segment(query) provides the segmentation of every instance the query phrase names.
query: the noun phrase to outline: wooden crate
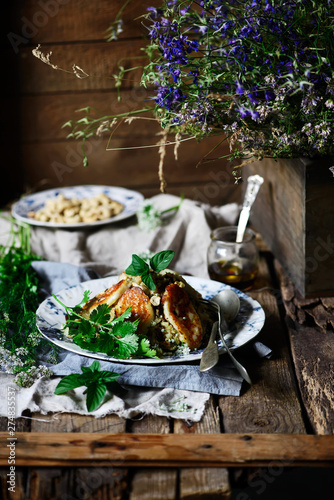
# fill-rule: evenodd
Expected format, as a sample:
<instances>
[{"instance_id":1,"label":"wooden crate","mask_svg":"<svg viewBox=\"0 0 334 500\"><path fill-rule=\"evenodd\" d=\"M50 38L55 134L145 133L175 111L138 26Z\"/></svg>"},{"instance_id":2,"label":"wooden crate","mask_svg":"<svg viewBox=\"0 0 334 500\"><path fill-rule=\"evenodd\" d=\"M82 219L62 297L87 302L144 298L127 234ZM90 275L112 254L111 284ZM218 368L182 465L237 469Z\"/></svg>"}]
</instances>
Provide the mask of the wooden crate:
<instances>
[{"instance_id":1,"label":"wooden crate","mask_svg":"<svg viewBox=\"0 0 334 500\"><path fill-rule=\"evenodd\" d=\"M334 166L334 159L329 158L313 160L305 159L281 159L277 161L270 159L254 162L244 167L242 173L245 181L249 175L258 174L265 178L252 210L250 224L259 231L268 246L286 271L298 290L303 296L328 295L334 295L334 177L329 168Z\"/></svg>"}]
</instances>

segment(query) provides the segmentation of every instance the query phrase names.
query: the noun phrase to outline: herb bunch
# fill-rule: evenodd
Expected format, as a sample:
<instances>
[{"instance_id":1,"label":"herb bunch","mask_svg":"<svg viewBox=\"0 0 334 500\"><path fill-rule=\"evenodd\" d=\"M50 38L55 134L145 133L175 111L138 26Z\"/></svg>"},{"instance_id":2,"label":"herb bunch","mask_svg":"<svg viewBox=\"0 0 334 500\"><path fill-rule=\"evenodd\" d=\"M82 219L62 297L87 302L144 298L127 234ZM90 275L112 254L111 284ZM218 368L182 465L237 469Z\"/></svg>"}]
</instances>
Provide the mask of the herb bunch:
<instances>
[{"instance_id":1,"label":"herb bunch","mask_svg":"<svg viewBox=\"0 0 334 500\"><path fill-rule=\"evenodd\" d=\"M107 304L100 304L91 313L89 319L83 317L80 313L82 309L82 305L89 300L90 291L85 291L83 298L80 303L72 307L64 304L54 295L54 297L66 311L67 317L63 330L72 338L73 342L84 349L94 352L100 352L119 359L125 359L137 357L148 357L153 358L157 357L155 349L151 349L148 338L136 332L138 325L138 320L134 321L130 321L131 311L129 307L123 314L116 318L111 319L111 307Z\"/></svg>"},{"instance_id":2,"label":"herb bunch","mask_svg":"<svg viewBox=\"0 0 334 500\"><path fill-rule=\"evenodd\" d=\"M134 276L140 276L145 285L151 290L156 290L156 285L154 281L154 274L158 273L168 267L174 257L175 252L171 250L165 250L157 253L150 258L149 258L147 262L139 256L135 254L132 255L132 261L125 271L128 274Z\"/></svg>"},{"instance_id":3,"label":"herb bunch","mask_svg":"<svg viewBox=\"0 0 334 500\"><path fill-rule=\"evenodd\" d=\"M16 374L15 381L20 386L30 386L38 377L51 375L51 371L45 367L37 365L37 358L49 344L43 339L36 325L36 310L40 302L39 293L39 281L37 275L31 266L31 262L40 258L30 252L29 240L29 226L20 223L17 227L12 220L11 227L11 241L6 246L0 246L0 367L8 373ZM50 356L55 356L55 352L51 351Z\"/></svg>"}]
</instances>

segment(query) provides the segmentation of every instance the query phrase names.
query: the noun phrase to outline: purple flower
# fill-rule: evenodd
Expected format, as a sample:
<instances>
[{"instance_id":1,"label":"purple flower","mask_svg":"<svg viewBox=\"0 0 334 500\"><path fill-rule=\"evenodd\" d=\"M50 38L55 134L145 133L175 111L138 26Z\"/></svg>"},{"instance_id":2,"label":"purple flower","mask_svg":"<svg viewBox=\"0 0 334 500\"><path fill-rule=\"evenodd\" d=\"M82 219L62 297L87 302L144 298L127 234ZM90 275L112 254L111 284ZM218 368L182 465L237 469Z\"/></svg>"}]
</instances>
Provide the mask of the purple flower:
<instances>
[{"instance_id":1,"label":"purple flower","mask_svg":"<svg viewBox=\"0 0 334 500\"><path fill-rule=\"evenodd\" d=\"M244 93L244 88L240 82L238 80L236 83L236 94L241 95Z\"/></svg>"}]
</instances>

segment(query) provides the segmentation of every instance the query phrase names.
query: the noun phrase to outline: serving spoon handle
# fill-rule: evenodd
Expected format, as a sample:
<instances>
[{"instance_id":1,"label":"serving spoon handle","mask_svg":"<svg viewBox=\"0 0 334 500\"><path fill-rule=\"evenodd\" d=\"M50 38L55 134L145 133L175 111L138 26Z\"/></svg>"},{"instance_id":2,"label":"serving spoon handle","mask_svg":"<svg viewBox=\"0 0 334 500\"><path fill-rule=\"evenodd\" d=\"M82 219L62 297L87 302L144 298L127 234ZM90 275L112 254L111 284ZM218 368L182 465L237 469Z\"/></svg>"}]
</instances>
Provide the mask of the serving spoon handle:
<instances>
[{"instance_id":1,"label":"serving spoon handle","mask_svg":"<svg viewBox=\"0 0 334 500\"><path fill-rule=\"evenodd\" d=\"M224 332L223 334L222 328L223 328L225 332L228 328L227 325L225 318L223 314L221 314L220 307L217 308L218 313L219 325L218 331L223 344L234 365L237 369L243 378L251 385L252 383L249 375L247 371L243 365L239 362L237 360L233 355L228 347L224 337Z\"/></svg>"},{"instance_id":2,"label":"serving spoon handle","mask_svg":"<svg viewBox=\"0 0 334 500\"><path fill-rule=\"evenodd\" d=\"M207 371L213 367L218 363L219 359L219 355L218 346L215 341L217 334L218 326L218 322L215 322L212 327L212 328L208 343L202 354L200 364L200 371L202 372Z\"/></svg>"}]
</instances>

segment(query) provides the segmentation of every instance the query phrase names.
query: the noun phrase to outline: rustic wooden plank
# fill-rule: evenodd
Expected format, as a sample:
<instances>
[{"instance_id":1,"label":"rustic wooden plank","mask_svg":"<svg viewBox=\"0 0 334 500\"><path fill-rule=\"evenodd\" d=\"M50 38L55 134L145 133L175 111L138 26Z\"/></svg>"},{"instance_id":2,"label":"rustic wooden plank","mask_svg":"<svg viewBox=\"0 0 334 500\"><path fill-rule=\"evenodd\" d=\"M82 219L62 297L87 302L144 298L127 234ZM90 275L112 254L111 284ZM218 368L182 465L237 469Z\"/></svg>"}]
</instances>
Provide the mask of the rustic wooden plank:
<instances>
[{"instance_id":1,"label":"rustic wooden plank","mask_svg":"<svg viewBox=\"0 0 334 500\"><path fill-rule=\"evenodd\" d=\"M29 500L69 500L85 498L85 499L114 500L121 500L127 488L127 477L122 470L111 467L100 467L95 466L87 468L55 468L51 467L43 468L33 468L30 473L29 494Z\"/></svg>"},{"instance_id":2,"label":"rustic wooden plank","mask_svg":"<svg viewBox=\"0 0 334 500\"><path fill-rule=\"evenodd\" d=\"M297 376L303 402L313 430L318 434L334 434L334 339L333 332L329 330L324 332L317 328L303 326L289 321L288 326L293 357Z\"/></svg>"},{"instance_id":3,"label":"rustic wooden plank","mask_svg":"<svg viewBox=\"0 0 334 500\"><path fill-rule=\"evenodd\" d=\"M127 488L127 481L128 473L126 469L119 469L111 467L102 468L94 463L92 468L81 468L65 469L53 467L43 468L38 467L30 469L29 483L30 495L30 500L59 500L63 500L67 495L82 498L92 498L98 494L100 500L117 499L121 500L124 492ZM47 441L49 432L58 433L70 432L75 433L85 432L91 434L105 432L112 433L125 432L126 421L115 415L108 415L102 419L86 415L65 413L61 414L52 414L44 415L34 414L31 423L32 432L43 433Z\"/></svg>"},{"instance_id":4,"label":"rustic wooden plank","mask_svg":"<svg viewBox=\"0 0 334 500\"><path fill-rule=\"evenodd\" d=\"M5 468L0 468L0 498L4 500L26 500L26 478L28 471L24 470L15 470L15 480L13 480L14 485L6 482L11 479L7 475L10 471L8 466ZM9 488L14 488L14 490L9 490Z\"/></svg>"},{"instance_id":5,"label":"rustic wooden plank","mask_svg":"<svg viewBox=\"0 0 334 500\"><path fill-rule=\"evenodd\" d=\"M300 204L304 190L302 174L303 169L300 162L292 160L290 168L285 170L284 165L279 161L271 166L269 158L247 165L243 169L243 174L245 178L255 173L260 175L265 179L252 210L251 222L259 232L264 229L263 237L273 252L283 258L285 267L288 259L293 268L298 272L304 257L302 239L295 235L302 235L304 230L302 213L303 208ZM299 277L300 285L304 286L301 281L303 277Z\"/></svg>"},{"instance_id":6,"label":"rustic wooden plank","mask_svg":"<svg viewBox=\"0 0 334 500\"><path fill-rule=\"evenodd\" d=\"M258 360L253 355L251 362L247 357L247 348L244 359L239 351L235 353L237 358L244 362L249 372L253 383L251 387L245 387L245 391L241 397L221 397L219 403L222 412L225 432L280 433L306 433L304 422L288 348L285 338L285 332L281 322L277 302L280 297L279 290L274 290L266 261L262 257L258 277L253 291L247 292L262 304L266 317L265 324L258 338L262 342L273 350L273 359L265 360Z\"/></svg>"},{"instance_id":7,"label":"rustic wooden plank","mask_svg":"<svg viewBox=\"0 0 334 500\"><path fill-rule=\"evenodd\" d=\"M179 494L180 500L208 498L213 499L229 499L231 494L231 490L228 471L226 468L183 468L180 472L180 483ZM206 406L205 412L202 418L199 422L192 425L182 420L176 420L174 426L174 433L179 434L196 434L219 433L221 426L219 416L219 410L211 397Z\"/></svg>"},{"instance_id":8,"label":"rustic wooden plank","mask_svg":"<svg viewBox=\"0 0 334 500\"><path fill-rule=\"evenodd\" d=\"M94 467L98 466L180 467L259 466L278 463L282 465L319 465L334 465L334 435L272 434L146 434L66 433L47 433L47 440L45 433L32 432L28 433L17 433L16 452L16 466L75 466ZM0 466L7 465L7 433L0 433Z\"/></svg>"},{"instance_id":9,"label":"rustic wooden plank","mask_svg":"<svg viewBox=\"0 0 334 500\"><path fill-rule=\"evenodd\" d=\"M167 470L155 468L150 470L146 469L138 469L136 468L133 473L129 496L129 500L163 500L174 499L178 488L178 477L177 470L173 468ZM146 415L139 419L128 421L128 431L135 434L151 433L164 434L168 434L171 430L171 421L166 417L160 416Z\"/></svg>"},{"instance_id":10,"label":"rustic wooden plank","mask_svg":"<svg viewBox=\"0 0 334 500\"><path fill-rule=\"evenodd\" d=\"M77 43L74 48L71 44L55 44L42 46L41 50L44 54L52 52L51 63L55 65L60 69L55 69L41 61L32 54L33 47L23 47L17 56L20 73L25 76L20 82L22 93L37 94L48 92L64 92L83 91L103 89L115 89L115 81L114 74L119 75L119 62L126 69L137 67L141 64L145 65L145 59L141 50L143 40L124 40L115 42L114 50L111 49L110 44L97 42L93 44ZM139 84L141 73L140 69L126 73L122 84L122 88L131 88ZM80 72L81 78L77 77L73 71L73 64L82 69L84 73Z\"/></svg>"},{"instance_id":11,"label":"rustic wooden plank","mask_svg":"<svg viewBox=\"0 0 334 500\"><path fill-rule=\"evenodd\" d=\"M28 411L23 413L27 418L23 416L15 419L15 432L29 432L30 430L30 420L29 418L30 414ZM9 430L8 425L8 418L6 417L0 417L0 431L1 431L5 432Z\"/></svg>"},{"instance_id":12,"label":"rustic wooden plank","mask_svg":"<svg viewBox=\"0 0 334 500\"><path fill-rule=\"evenodd\" d=\"M334 354L333 315L332 307L333 299L320 297L304 300L297 292L291 281L276 260L275 265L281 284L283 301L286 312L286 322L288 329L293 359L302 399L313 431L319 434L332 434L334 430L334 395L333 384ZM285 293L287 289L292 290L290 294Z\"/></svg>"},{"instance_id":13,"label":"rustic wooden plank","mask_svg":"<svg viewBox=\"0 0 334 500\"><path fill-rule=\"evenodd\" d=\"M150 93L141 87L122 91L120 102L116 92L108 90L88 93L80 92L65 94L58 93L43 95L23 96L21 101L22 115L22 122L21 129L23 143L54 141L64 140L71 131L70 127L61 127L70 120L75 120L85 117L86 113L76 111L89 105L92 109L90 114L91 118L106 117L115 114L120 114L142 109L146 107L145 99ZM125 123L118 126L113 135L117 138L124 137L130 138L135 137L147 137L156 142L156 134L161 131L160 125L152 120L143 120L140 114L133 122L131 126ZM108 135L104 137L107 145Z\"/></svg>"},{"instance_id":14,"label":"rustic wooden plank","mask_svg":"<svg viewBox=\"0 0 334 500\"><path fill-rule=\"evenodd\" d=\"M261 232L269 247L287 272L291 276L296 287L303 296L326 295L333 295L334 269L334 260L331 236L333 221L332 215L334 207L334 178L329 169L332 165L331 158L315 159L295 158L293 159L280 159L275 162L271 159L265 159L245 166L244 172L245 176L254 173L264 176L264 182L253 208L251 218L252 224Z\"/></svg>"},{"instance_id":15,"label":"rustic wooden plank","mask_svg":"<svg viewBox=\"0 0 334 500\"><path fill-rule=\"evenodd\" d=\"M156 187L158 193L160 186L158 175L159 156L156 148L115 151L106 151L107 142L106 138L88 141L85 148L89 161L89 166L85 169L82 164L81 143L74 141L62 141L45 144L26 144L23 148L23 158L26 174L27 183L36 189L40 186L44 188L65 185L88 184L100 184L117 185L137 189ZM196 164L207 152L212 142L208 140L197 144L184 143L180 145L178 160L175 159L173 148L168 148L165 160L165 176L167 183L167 188L180 186L180 192L193 184L191 198L207 203L214 204L222 203L225 195L230 192L240 193L241 187L234 184L234 179L229 165L219 161L196 168ZM144 144L139 138L132 139L118 139L113 141L114 147L140 146Z\"/></svg>"},{"instance_id":16,"label":"rustic wooden plank","mask_svg":"<svg viewBox=\"0 0 334 500\"><path fill-rule=\"evenodd\" d=\"M92 4L89 0L70 0L37 2L33 0L17 0L11 4L12 17L11 21L7 21L7 32L24 38L18 48L25 43L39 43L66 42L103 40L105 36L105 31L114 19L125 2L121 0L100 0ZM143 14L148 6L161 4L156 0L144 0L138 1L132 0L128 6L123 12L122 18L124 22L123 31L118 38L130 38L148 34L138 17Z\"/></svg>"},{"instance_id":17,"label":"rustic wooden plank","mask_svg":"<svg viewBox=\"0 0 334 500\"><path fill-rule=\"evenodd\" d=\"M125 432L126 421L116 415L111 414L103 418L97 418L87 415L81 415L73 413L68 413L40 415L41 414L33 414L31 429L34 432L101 432L116 433Z\"/></svg>"},{"instance_id":18,"label":"rustic wooden plank","mask_svg":"<svg viewBox=\"0 0 334 500\"><path fill-rule=\"evenodd\" d=\"M137 469L133 478L131 491L129 496L129 500L174 500L177 496L177 471L173 468L171 469Z\"/></svg>"},{"instance_id":19,"label":"rustic wooden plank","mask_svg":"<svg viewBox=\"0 0 334 500\"><path fill-rule=\"evenodd\" d=\"M26 488L28 476L28 471L24 469L17 469L15 462L8 462L14 459L10 457L10 449L6 446L7 454L7 460L6 467L0 469L0 497L4 500L26 500ZM29 418L20 417L15 419L15 429L14 438L16 432L30 432L30 422ZM7 417L0 417L0 431L9 438L11 437L9 431L13 428L11 420L9 428L8 421ZM8 475L11 471L10 466L15 466L15 474L13 477L14 481L14 491L9 490L13 485L6 482L12 480ZM30 412L25 412L26 417L30 415ZM10 443L7 439L6 445ZM15 454L15 449L13 451Z\"/></svg>"}]
</instances>

